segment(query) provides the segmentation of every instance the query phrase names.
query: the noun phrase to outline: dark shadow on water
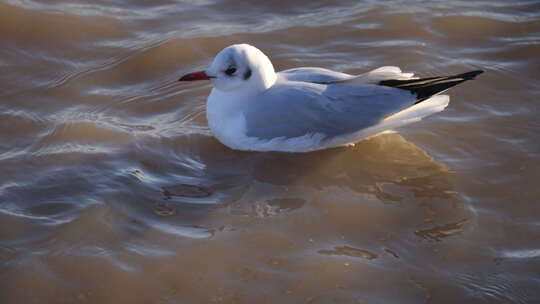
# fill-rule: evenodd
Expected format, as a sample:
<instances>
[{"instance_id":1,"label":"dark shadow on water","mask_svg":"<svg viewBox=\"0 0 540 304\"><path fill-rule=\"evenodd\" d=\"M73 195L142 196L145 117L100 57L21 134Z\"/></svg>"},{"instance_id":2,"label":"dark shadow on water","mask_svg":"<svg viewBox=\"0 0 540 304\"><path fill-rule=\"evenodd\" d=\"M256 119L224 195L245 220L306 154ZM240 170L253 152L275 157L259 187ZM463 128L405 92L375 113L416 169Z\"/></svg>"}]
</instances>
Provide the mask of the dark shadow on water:
<instances>
[{"instance_id":1,"label":"dark shadow on water","mask_svg":"<svg viewBox=\"0 0 540 304\"><path fill-rule=\"evenodd\" d=\"M454 188L453 173L446 165L436 161L424 151L398 134L392 133L378 136L358 143L352 147L345 147L307 153L255 152L234 151L222 145L211 137L201 136L164 141L159 156L142 161L145 174L155 176L149 185L153 190L148 193L146 206L140 211L163 216L163 220L215 228L230 225L230 216L267 217L301 210L314 201L322 201L326 204L331 204L333 199L346 197L361 204L372 203L408 208L415 218L417 229L431 229L432 224L446 225L469 217L469 212Z\"/></svg>"}]
</instances>

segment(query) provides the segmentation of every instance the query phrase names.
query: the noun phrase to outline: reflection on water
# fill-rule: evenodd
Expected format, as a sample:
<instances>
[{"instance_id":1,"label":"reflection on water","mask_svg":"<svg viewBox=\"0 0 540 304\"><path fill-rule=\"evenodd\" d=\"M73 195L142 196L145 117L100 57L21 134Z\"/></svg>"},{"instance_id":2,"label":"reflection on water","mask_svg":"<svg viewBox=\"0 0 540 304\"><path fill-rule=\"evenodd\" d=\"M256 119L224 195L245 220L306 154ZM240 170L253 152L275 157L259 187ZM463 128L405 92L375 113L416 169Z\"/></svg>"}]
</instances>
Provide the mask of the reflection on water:
<instances>
[{"instance_id":1,"label":"reflection on water","mask_svg":"<svg viewBox=\"0 0 540 304\"><path fill-rule=\"evenodd\" d=\"M6 1L0 4L0 166L0 303L276 303L533 303L540 300L538 269L539 175L538 123L540 12L537 1L450 1L431 3L416 1L362 2L306 1L243 3L222 0L185 2L166 0L148 2ZM226 45L241 42L253 43L271 57L277 70L311 65L357 73L385 65L396 65L425 77L477 69L488 71L482 77L449 91L452 103L444 112L394 133L380 135L350 147L301 154L239 152L228 149L212 138L206 123L204 101L209 92L208 84L178 84L178 76L207 66L215 54Z\"/></svg>"}]
</instances>

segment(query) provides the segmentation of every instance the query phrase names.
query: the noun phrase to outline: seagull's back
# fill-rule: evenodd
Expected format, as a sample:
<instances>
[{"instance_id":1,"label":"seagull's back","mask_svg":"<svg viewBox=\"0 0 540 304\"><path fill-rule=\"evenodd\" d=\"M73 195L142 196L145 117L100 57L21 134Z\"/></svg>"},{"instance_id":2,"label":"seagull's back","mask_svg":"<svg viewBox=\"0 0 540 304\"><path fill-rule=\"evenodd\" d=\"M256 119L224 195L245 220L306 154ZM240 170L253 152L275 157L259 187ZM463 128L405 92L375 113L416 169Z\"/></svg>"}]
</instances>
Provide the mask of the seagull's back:
<instances>
[{"instance_id":1,"label":"seagull's back","mask_svg":"<svg viewBox=\"0 0 540 304\"><path fill-rule=\"evenodd\" d=\"M256 100L249 101L245 107L246 129L247 136L268 140L279 137L287 139L311 134L324 140L330 140L335 137L342 136L374 125L384 118L413 105L415 100L414 96L406 91L388 87L373 85L324 84L301 81L292 81L279 77L273 86L257 96Z\"/></svg>"}]
</instances>

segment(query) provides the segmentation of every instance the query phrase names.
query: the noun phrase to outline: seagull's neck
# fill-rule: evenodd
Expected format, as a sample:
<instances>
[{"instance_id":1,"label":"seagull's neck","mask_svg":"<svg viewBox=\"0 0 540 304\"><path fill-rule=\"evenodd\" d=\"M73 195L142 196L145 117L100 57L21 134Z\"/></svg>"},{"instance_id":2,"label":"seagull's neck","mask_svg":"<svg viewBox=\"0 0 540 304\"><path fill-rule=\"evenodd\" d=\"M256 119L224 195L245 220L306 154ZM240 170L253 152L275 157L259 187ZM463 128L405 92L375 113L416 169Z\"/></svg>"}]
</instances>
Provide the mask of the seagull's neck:
<instances>
[{"instance_id":1,"label":"seagull's neck","mask_svg":"<svg viewBox=\"0 0 540 304\"><path fill-rule=\"evenodd\" d=\"M253 82L257 82L257 85L253 86L253 90L254 88L260 92L265 90L273 86L277 80L277 76L271 63L270 62L269 66L265 66L264 68L259 68L259 72L260 72L257 78L255 78Z\"/></svg>"},{"instance_id":2,"label":"seagull's neck","mask_svg":"<svg viewBox=\"0 0 540 304\"><path fill-rule=\"evenodd\" d=\"M252 102L259 91L252 88L248 90L243 90L221 91L215 88L213 88L208 98L207 103L207 111L218 112L222 115L235 115L242 112L245 106L250 102Z\"/></svg>"},{"instance_id":3,"label":"seagull's neck","mask_svg":"<svg viewBox=\"0 0 540 304\"><path fill-rule=\"evenodd\" d=\"M246 56L248 60L250 68L252 72L252 76L250 81L250 85L251 89L261 92L273 86L277 79L277 75L273 66L269 58L261 52L256 52L252 50L246 51Z\"/></svg>"}]
</instances>

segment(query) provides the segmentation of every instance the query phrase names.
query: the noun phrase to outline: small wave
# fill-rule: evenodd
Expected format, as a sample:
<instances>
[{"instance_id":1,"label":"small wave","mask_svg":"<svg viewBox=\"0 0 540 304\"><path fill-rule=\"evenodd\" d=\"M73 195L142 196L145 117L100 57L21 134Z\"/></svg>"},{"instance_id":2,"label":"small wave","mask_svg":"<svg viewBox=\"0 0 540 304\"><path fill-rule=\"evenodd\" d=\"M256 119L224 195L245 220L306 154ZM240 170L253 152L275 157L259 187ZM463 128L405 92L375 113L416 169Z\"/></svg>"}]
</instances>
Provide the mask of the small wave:
<instances>
[{"instance_id":1,"label":"small wave","mask_svg":"<svg viewBox=\"0 0 540 304\"><path fill-rule=\"evenodd\" d=\"M202 228L203 227L185 226L175 225L162 222L153 222L148 225L157 230L167 234L171 234L176 236L197 239L204 239L209 238L213 236L212 229Z\"/></svg>"},{"instance_id":2,"label":"small wave","mask_svg":"<svg viewBox=\"0 0 540 304\"><path fill-rule=\"evenodd\" d=\"M65 224L70 222L78 216L74 214L69 216L55 215L49 215L45 216L33 215L28 212L20 210L14 207L7 207L2 204L0 209L0 213L16 217L21 218L38 221L45 225L50 225L52 226Z\"/></svg>"},{"instance_id":3,"label":"small wave","mask_svg":"<svg viewBox=\"0 0 540 304\"><path fill-rule=\"evenodd\" d=\"M367 250L360 249L348 246L338 246L331 250L319 250L318 253L325 255L342 255L352 257L357 257L370 260L377 259L378 255Z\"/></svg>"},{"instance_id":4,"label":"small wave","mask_svg":"<svg viewBox=\"0 0 540 304\"><path fill-rule=\"evenodd\" d=\"M536 258L540 257L540 248L535 248L531 249L513 250L504 251L503 253L503 257L508 258L525 259Z\"/></svg>"}]
</instances>

